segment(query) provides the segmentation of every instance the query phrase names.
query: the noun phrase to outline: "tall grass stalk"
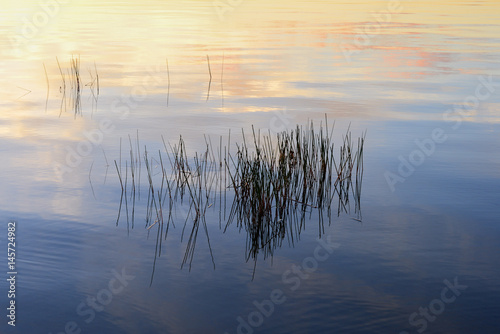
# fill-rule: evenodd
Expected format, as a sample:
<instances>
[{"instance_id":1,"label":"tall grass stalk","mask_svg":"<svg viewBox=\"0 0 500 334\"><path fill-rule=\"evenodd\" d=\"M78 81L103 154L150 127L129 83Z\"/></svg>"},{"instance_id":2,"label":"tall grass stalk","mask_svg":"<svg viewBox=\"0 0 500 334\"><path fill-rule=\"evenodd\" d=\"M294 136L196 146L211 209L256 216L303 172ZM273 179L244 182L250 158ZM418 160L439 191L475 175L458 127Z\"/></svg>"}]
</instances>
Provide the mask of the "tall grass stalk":
<instances>
[{"instance_id":1,"label":"tall grass stalk","mask_svg":"<svg viewBox=\"0 0 500 334\"><path fill-rule=\"evenodd\" d=\"M123 182L122 172L115 160L115 164L122 190L119 212L123 196L128 213L127 186L129 172L131 181L132 225L134 220L136 194L140 188L140 165L145 164L147 181L146 230L157 228L157 244L155 252L155 264L162 251L162 241L166 239L171 224L175 228L176 211L188 207L184 210L181 240L186 239L185 251L181 266L188 265L190 269L194 259L199 229L203 229L212 261L215 266L206 217L209 210L219 210L219 228L225 231L234 223L239 230L246 230L246 259L256 261L260 254L265 258L273 255L274 250L286 242L291 245L295 244L314 213L319 216L318 233L320 237L325 231L325 221L331 223L335 206L338 216L342 213L350 214L350 200L354 199L355 220L361 220L361 190L363 174L363 150L366 132L354 142L349 128L338 146L334 145L333 136L335 124L330 126L326 117L317 128L312 121L303 126L297 125L294 129L281 132L273 136L270 132L263 134L252 126L249 137L242 129L241 141L236 141L232 150L230 131L225 146L221 136L215 151L210 137L205 136L205 149L189 157L183 136L174 145L162 139L164 151L158 151L158 158L151 157L145 145L141 156L137 134L135 153L132 139L129 135L130 161L125 161L125 182ZM158 162L159 173L153 173L153 161ZM230 205L226 207L227 198L232 198ZM120 138L120 167L121 163L121 142Z\"/></svg>"}]
</instances>

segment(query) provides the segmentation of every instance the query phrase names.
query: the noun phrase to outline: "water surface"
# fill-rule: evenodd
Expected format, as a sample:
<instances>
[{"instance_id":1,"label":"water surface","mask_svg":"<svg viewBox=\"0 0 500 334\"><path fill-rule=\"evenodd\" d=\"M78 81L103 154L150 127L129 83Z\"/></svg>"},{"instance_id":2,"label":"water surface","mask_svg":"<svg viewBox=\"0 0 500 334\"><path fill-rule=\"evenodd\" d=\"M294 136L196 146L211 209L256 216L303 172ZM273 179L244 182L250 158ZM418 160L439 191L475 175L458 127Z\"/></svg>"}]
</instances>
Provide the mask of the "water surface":
<instances>
[{"instance_id":1,"label":"water surface","mask_svg":"<svg viewBox=\"0 0 500 334\"><path fill-rule=\"evenodd\" d=\"M275 305L271 315L253 319L254 333L418 333L496 333L499 329L494 317L500 309L497 258L500 229L498 223L500 87L498 1L443 1L437 2L383 1L234 1L128 2L73 1L44 9L36 2L3 1L0 28L1 59L0 68L1 213L2 221L17 220L17 319L15 329L3 320L1 333L58 333L74 323L85 333L238 333L239 318L252 322L251 316L276 288L283 292L284 303ZM322 240L330 240L339 246L305 278L298 276L300 287L287 281L287 272L315 254L319 217L312 215L298 242L275 250L273 258L259 259L253 280L254 263L245 259L246 234L233 225L225 231L219 228L218 212L210 211L207 222L216 267L214 271L206 239L201 234L191 268L180 269L187 242L181 242L182 222L169 232L150 287L156 240L144 229L145 207L139 205L134 230L123 219L115 226L121 191L113 161L128 153L128 136L138 137L151 153L163 148L161 136L173 143L182 135L191 154L205 148L204 134L213 139L257 128L274 133L313 121L319 123L326 116L335 126L335 139L350 129L355 139L367 130L362 195L362 223L352 219L355 213L343 213L327 226ZM110 281L123 271L133 277L91 320L89 308L77 308L89 298L104 297ZM71 57L80 59L81 101L76 114L69 79ZM452 303L440 302L445 281L463 286ZM72 160L73 153L90 142L88 155ZM436 311L427 318L418 314L421 307ZM99 78L99 96L94 99L96 74ZM65 93L58 62L68 82ZM103 132L102 121L111 127ZM2 291L9 290L3 279Z\"/></svg>"}]
</instances>

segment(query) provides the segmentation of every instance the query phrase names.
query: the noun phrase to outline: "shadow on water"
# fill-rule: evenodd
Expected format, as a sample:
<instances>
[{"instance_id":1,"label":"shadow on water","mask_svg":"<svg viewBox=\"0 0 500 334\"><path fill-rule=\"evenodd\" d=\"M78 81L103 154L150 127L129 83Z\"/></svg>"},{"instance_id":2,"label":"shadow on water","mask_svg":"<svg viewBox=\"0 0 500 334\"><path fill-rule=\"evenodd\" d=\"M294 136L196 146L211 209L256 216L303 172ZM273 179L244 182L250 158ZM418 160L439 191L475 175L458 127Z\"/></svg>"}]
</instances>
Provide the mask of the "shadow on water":
<instances>
[{"instance_id":1,"label":"shadow on water","mask_svg":"<svg viewBox=\"0 0 500 334\"><path fill-rule=\"evenodd\" d=\"M326 220L330 225L333 215L352 214L350 200L354 201L354 219L361 221L361 189L363 173L363 150L365 133L354 142L349 130L343 135L341 144L337 148L333 141L333 127L329 128L327 118L316 130L312 122L289 131L264 135L252 128L251 136L247 137L242 129L240 142L234 143L235 151L231 151L231 132L227 138L226 144L221 136L218 145L213 145L210 137L205 137L205 150L189 157L182 135L175 144L166 143L162 136L164 149L153 153L145 146L141 149L138 134L134 140L129 136L129 151L123 167L121 152L121 140L119 162L114 161L121 188L121 194L116 224L126 218L128 231L134 227L137 204L144 210L144 200L141 201L140 185L143 166L146 180L147 197L145 209L145 227L149 233L155 229L156 242L151 283L153 279L157 258L161 256L163 243L171 227L178 223L183 224L180 242L187 242L181 268L187 265L191 268L199 232L205 234L213 266L215 266L206 218L208 209L218 212L220 229L226 232L231 225L246 232L246 261L254 261L254 276L259 253L265 259L271 256L285 242L292 246L300 239L300 235L313 214L318 216L318 236L323 236Z\"/></svg>"}]
</instances>

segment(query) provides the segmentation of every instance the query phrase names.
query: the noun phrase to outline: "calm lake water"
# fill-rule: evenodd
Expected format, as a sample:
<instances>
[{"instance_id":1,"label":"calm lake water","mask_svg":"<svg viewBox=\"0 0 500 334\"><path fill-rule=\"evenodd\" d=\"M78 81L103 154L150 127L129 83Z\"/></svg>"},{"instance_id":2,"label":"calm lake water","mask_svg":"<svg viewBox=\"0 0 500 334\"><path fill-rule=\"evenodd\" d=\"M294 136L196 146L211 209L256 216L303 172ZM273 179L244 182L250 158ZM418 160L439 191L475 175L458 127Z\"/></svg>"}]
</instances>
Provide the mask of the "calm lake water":
<instances>
[{"instance_id":1,"label":"calm lake water","mask_svg":"<svg viewBox=\"0 0 500 334\"><path fill-rule=\"evenodd\" d=\"M500 249L499 201L500 177L500 3L496 1L321 1L44 1L3 1L0 16L0 155L3 278L0 283L3 314L0 333L499 333L500 290L498 256ZM182 265L187 243L181 206L156 262L154 278L151 282L156 246L156 229L146 230L147 182L144 165L133 229L122 207L120 222L116 225L122 190L114 162L123 170L130 168L129 137L154 155L163 148L162 139L174 144L182 134L189 155L205 150L205 134L218 150L220 135L226 140L230 129L234 147L242 128L250 134L252 127L273 133L325 119L335 123L335 141L350 129L354 142L366 131L360 220L353 210L333 216L318 242L318 214L308 216L305 228L292 245L286 238L270 258L260 254L256 264L246 258L247 233L234 222L225 230L219 226L220 208L208 209L206 220L215 269L204 229L200 229L191 268ZM16 298L8 298L7 222L16 221ZM71 85L71 60L79 60L80 94ZM9 325L6 307L15 299L15 327ZM162 170L157 160L151 167L155 176Z\"/></svg>"}]
</instances>

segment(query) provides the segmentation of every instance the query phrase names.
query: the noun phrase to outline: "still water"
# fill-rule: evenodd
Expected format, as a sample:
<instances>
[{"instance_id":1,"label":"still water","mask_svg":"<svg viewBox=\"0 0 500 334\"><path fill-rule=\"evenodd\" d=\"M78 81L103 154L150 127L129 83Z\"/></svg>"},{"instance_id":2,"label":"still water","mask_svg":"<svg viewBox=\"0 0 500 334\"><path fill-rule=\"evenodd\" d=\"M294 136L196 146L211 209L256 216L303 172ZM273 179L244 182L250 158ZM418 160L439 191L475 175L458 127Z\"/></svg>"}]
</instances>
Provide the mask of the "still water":
<instances>
[{"instance_id":1,"label":"still water","mask_svg":"<svg viewBox=\"0 0 500 334\"><path fill-rule=\"evenodd\" d=\"M2 268L7 279L7 222L16 221L15 298L7 297L11 285L1 279L2 313L1 333L447 333L500 333L497 315L500 310L499 256L500 122L500 4L496 1L313 1L26 1L4 1L0 15L0 100L1 182ZM137 203L133 229L123 210L117 226L121 189L117 169L130 169L129 144L138 139L153 155L164 147L161 139L174 144L182 134L189 156L206 148L206 137L217 143L229 134L251 133L252 126L270 134L326 118L335 125L334 140L350 130L355 141L366 131L361 202L362 220L352 211L335 214L318 241L318 214L309 216L299 239L276 248L271 258L246 259L247 234L234 223L225 229L219 225L220 209L209 210L205 219L213 257L201 228L191 266L182 267L187 241L182 235L184 221L180 212L155 262L156 234L145 228L147 180L143 169L141 198ZM6 307L15 299L15 327L8 324ZM79 70L80 92L76 89L75 70ZM150 167L160 171L158 160Z\"/></svg>"}]
</instances>

